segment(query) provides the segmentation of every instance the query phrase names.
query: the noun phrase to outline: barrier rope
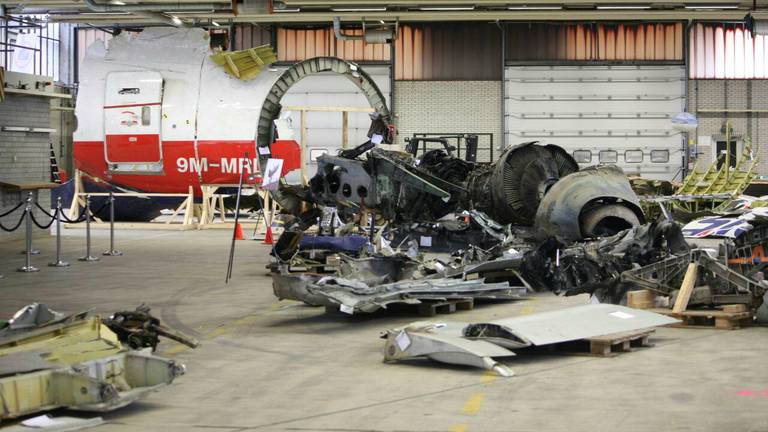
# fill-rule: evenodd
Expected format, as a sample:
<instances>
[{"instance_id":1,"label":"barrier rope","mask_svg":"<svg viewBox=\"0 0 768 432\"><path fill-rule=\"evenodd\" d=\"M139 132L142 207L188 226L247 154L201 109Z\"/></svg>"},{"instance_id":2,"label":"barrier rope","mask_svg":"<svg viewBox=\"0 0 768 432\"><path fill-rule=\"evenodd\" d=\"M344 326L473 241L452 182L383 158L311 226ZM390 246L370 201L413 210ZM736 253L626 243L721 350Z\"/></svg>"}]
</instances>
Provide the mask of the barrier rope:
<instances>
[{"instance_id":1,"label":"barrier rope","mask_svg":"<svg viewBox=\"0 0 768 432\"><path fill-rule=\"evenodd\" d=\"M51 214L46 210L39 203L35 201L34 204L42 213L50 219L47 223L44 224L39 222L36 218L33 211L25 208L20 217L17 223L9 227L0 222L0 230L7 232L12 232L19 228L22 223L27 212L29 212L33 223L39 228L44 230L50 228L55 221L58 215L60 214L63 220L68 223L79 223L84 221L89 216L83 211L77 219L71 219L67 217L64 211L60 211L57 207ZM27 201L22 201L11 209L1 214L0 213L0 218L5 217L22 207ZM109 201L107 200L96 210L91 212L91 214L98 214L109 205Z\"/></svg>"},{"instance_id":2,"label":"barrier rope","mask_svg":"<svg viewBox=\"0 0 768 432\"><path fill-rule=\"evenodd\" d=\"M94 211L93 209L91 212L92 215L101 213L110 203L109 204L109 200L105 200L105 202L96 210Z\"/></svg>"},{"instance_id":3,"label":"barrier rope","mask_svg":"<svg viewBox=\"0 0 768 432\"><path fill-rule=\"evenodd\" d=\"M86 217L85 212L81 212L78 218L74 219L69 218L63 210L61 216L63 221L69 223L79 223L84 221ZM35 202L36 207L49 217L53 219L56 217L57 210L52 214L48 213L39 203ZM101 207L94 211L91 211L92 214L97 214L104 210L109 204L108 200L103 203Z\"/></svg>"},{"instance_id":4,"label":"barrier rope","mask_svg":"<svg viewBox=\"0 0 768 432\"><path fill-rule=\"evenodd\" d=\"M64 221L68 223L78 223L83 222L86 218L87 214L86 216L85 212L81 212L78 217L74 219L70 219L66 214L67 213L63 212L62 211L61 216L63 220Z\"/></svg>"},{"instance_id":5,"label":"barrier rope","mask_svg":"<svg viewBox=\"0 0 768 432\"><path fill-rule=\"evenodd\" d=\"M6 232L12 232L19 228L19 227L22 223L26 214L27 210L25 209L21 214L21 216L18 222L11 228L9 228L4 225L0 221L0 229L1 229ZM21 205L19 205L14 208L14 210L18 209ZM9 214L11 212L4 214L4 216ZM23 202L20 204L24 204Z\"/></svg>"},{"instance_id":6,"label":"barrier rope","mask_svg":"<svg viewBox=\"0 0 768 432\"><path fill-rule=\"evenodd\" d=\"M40 205L37 201L34 202L35 206L44 214L50 217L51 218L55 218L57 213L58 213L58 209L55 210L53 214L49 214L47 210L41 206Z\"/></svg>"},{"instance_id":7,"label":"barrier rope","mask_svg":"<svg viewBox=\"0 0 768 432\"><path fill-rule=\"evenodd\" d=\"M43 213L52 218L50 220L46 225L41 224L37 221L33 211L30 210L30 216L32 220L32 221L37 227L41 229L46 230L51 226L56 219L56 217L59 211L57 208L52 216L46 212L44 210Z\"/></svg>"},{"instance_id":8,"label":"barrier rope","mask_svg":"<svg viewBox=\"0 0 768 432\"><path fill-rule=\"evenodd\" d=\"M25 202L26 201L19 202L16 206L4 213L0 214L0 218L7 216L15 211L21 207Z\"/></svg>"}]
</instances>

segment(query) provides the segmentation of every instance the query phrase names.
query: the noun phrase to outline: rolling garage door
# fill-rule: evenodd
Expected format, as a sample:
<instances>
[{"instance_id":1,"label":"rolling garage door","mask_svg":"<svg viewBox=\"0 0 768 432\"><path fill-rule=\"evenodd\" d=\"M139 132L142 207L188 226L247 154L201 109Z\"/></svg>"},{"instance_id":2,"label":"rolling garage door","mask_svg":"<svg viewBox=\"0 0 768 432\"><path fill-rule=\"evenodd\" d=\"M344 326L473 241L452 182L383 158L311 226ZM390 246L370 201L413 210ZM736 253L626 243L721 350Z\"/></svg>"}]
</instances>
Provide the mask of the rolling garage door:
<instances>
[{"instance_id":1,"label":"rolling garage door","mask_svg":"<svg viewBox=\"0 0 768 432\"><path fill-rule=\"evenodd\" d=\"M601 163L618 165L628 174L660 179L680 179L683 154L683 136L670 128L670 118L684 109L684 66L508 66L505 70L505 129L506 143L510 145L530 141L539 141L564 147L584 167Z\"/></svg>"}]
</instances>

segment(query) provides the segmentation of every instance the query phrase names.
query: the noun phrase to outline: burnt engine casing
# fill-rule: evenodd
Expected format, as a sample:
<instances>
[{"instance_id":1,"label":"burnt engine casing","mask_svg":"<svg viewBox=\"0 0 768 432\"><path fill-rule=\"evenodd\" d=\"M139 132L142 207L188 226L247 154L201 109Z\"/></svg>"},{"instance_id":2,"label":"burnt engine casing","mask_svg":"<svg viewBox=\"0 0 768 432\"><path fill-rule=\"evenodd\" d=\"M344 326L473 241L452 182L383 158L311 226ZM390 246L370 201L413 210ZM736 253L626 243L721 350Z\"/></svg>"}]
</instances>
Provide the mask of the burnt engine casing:
<instances>
[{"instance_id":1,"label":"burnt engine casing","mask_svg":"<svg viewBox=\"0 0 768 432\"><path fill-rule=\"evenodd\" d=\"M563 177L579 170L578 164L566 151L555 145L540 146L533 141L512 147L506 150L497 161L489 166L476 168L468 176L466 183L467 193L466 197L467 207L482 211L487 214L495 221L504 224L532 225L540 202L549 189Z\"/></svg>"},{"instance_id":2,"label":"burnt engine casing","mask_svg":"<svg viewBox=\"0 0 768 432\"><path fill-rule=\"evenodd\" d=\"M535 227L538 236L542 239L556 237L565 244L585 238L608 236L644 223L645 219L640 203L626 176L619 167L610 165L591 167L565 177L551 188L536 208Z\"/></svg>"}]
</instances>

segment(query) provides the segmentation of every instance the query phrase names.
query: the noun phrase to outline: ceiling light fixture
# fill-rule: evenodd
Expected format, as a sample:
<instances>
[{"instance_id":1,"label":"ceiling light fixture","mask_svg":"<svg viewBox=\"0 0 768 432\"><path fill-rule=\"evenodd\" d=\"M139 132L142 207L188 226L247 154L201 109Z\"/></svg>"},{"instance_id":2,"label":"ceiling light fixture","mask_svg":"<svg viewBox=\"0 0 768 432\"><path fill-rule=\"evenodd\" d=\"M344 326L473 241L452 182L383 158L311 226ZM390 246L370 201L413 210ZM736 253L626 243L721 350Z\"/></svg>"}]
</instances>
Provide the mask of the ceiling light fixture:
<instances>
[{"instance_id":1,"label":"ceiling light fixture","mask_svg":"<svg viewBox=\"0 0 768 432\"><path fill-rule=\"evenodd\" d=\"M476 8L473 6L437 6L435 7L420 7L419 10L424 11L470 11Z\"/></svg>"},{"instance_id":2,"label":"ceiling light fixture","mask_svg":"<svg viewBox=\"0 0 768 432\"><path fill-rule=\"evenodd\" d=\"M507 9L510 10L562 10L564 6L558 5L538 5L530 6L524 5L522 6L508 6Z\"/></svg>"},{"instance_id":3,"label":"ceiling light fixture","mask_svg":"<svg viewBox=\"0 0 768 432\"><path fill-rule=\"evenodd\" d=\"M112 11L108 12L81 12L77 14L80 15L99 16L110 15L129 15L130 13L131 12L117 11Z\"/></svg>"},{"instance_id":4,"label":"ceiling light fixture","mask_svg":"<svg viewBox=\"0 0 768 432\"><path fill-rule=\"evenodd\" d=\"M171 16L170 18L174 25L179 26L183 25L183 21L179 18L176 16Z\"/></svg>"},{"instance_id":5,"label":"ceiling light fixture","mask_svg":"<svg viewBox=\"0 0 768 432\"><path fill-rule=\"evenodd\" d=\"M274 13L291 13L300 12L300 8L296 7L298 8L288 8L278 9L274 9Z\"/></svg>"},{"instance_id":6,"label":"ceiling light fixture","mask_svg":"<svg viewBox=\"0 0 768 432\"><path fill-rule=\"evenodd\" d=\"M734 4L725 4L721 5L711 4L691 5L687 4L683 7L686 9L738 9L739 6Z\"/></svg>"},{"instance_id":7,"label":"ceiling light fixture","mask_svg":"<svg viewBox=\"0 0 768 432\"><path fill-rule=\"evenodd\" d=\"M220 27L220 24L219 23L215 21L211 21L211 24L216 27Z\"/></svg>"},{"instance_id":8,"label":"ceiling light fixture","mask_svg":"<svg viewBox=\"0 0 768 432\"><path fill-rule=\"evenodd\" d=\"M378 12L385 11L388 9L385 7L343 7L337 8L335 7L330 9L335 12Z\"/></svg>"},{"instance_id":9,"label":"ceiling light fixture","mask_svg":"<svg viewBox=\"0 0 768 432\"><path fill-rule=\"evenodd\" d=\"M597 5L597 10L647 10L652 8L648 5Z\"/></svg>"}]
</instances>

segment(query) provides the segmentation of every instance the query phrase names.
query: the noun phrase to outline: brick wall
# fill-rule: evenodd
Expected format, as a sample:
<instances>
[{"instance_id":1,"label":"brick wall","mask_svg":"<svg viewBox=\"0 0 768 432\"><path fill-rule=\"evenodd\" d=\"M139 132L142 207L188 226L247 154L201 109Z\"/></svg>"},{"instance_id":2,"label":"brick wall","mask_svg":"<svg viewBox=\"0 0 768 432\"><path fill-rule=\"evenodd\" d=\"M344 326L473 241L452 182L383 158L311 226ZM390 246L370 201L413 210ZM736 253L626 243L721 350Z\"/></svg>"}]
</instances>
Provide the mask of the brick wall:
<instances>
[{"instance_id":1,"label":"brick wall","mask_svg":"<svg viewBox=\"0 0 768 432\"><path fill-rule=\"evenodd\" d=\"M10 132L0 130L0 181L15 183L38 183L50 181L49 151L50 138L48 133ZM51 128L50 107L50 98L6 94L6 99L0 103L0 126L17 126L43 128ZM6 211L26 197L22 193L0 189L0 213ZM24 232L22 228L10 234L0 230L0 241L23 238ZM21 213L21 209L1 219L5 227L18 221ZM38 199L41 205L46 209L50 207L50 192L46 190L40 192ZM36 214L41 222L46 220L38 209ZM35 235L44 235L42 231L35 227Z\"/></svg>"},{"instance_id":2,"label":"brick wall","mask_svg":"<svg viewBox=\"0 0 768 432\"><path fill-rule=\"evenodd\" d=\"M768 176L768 112L754 112L708 113L699 111L708 109L753 110L768 110L768 80L689 80L688 111L697 116L699 123L697 137L699 157L697 161L697 167L706 167L712 162L714 154L713 148L717 140L724 140L723 128L726 120L730 119L733 128L732 135L740 139L750 137L760 161L758 168L759 175Z\"/></svg>"},{"instance_id":3,"label":"brick wall","mask_svg":"<svg viewBox=\"0 0 768 432\"><path fill-rule=\"evenodd\" d=\"M404 146L404 138L410 137L415 133L492 133L495 148L502 144L501 115L501 100L502 96L501 83L497 81L395 81L396 103L395 107L398 132L397 144ZM486 160L489 155L478 151L478 160ZM488 141L480 137L480 146L488 145ZM499 155L498 151L494 150L494 155Z\"/></svg>"}]
</instances>

